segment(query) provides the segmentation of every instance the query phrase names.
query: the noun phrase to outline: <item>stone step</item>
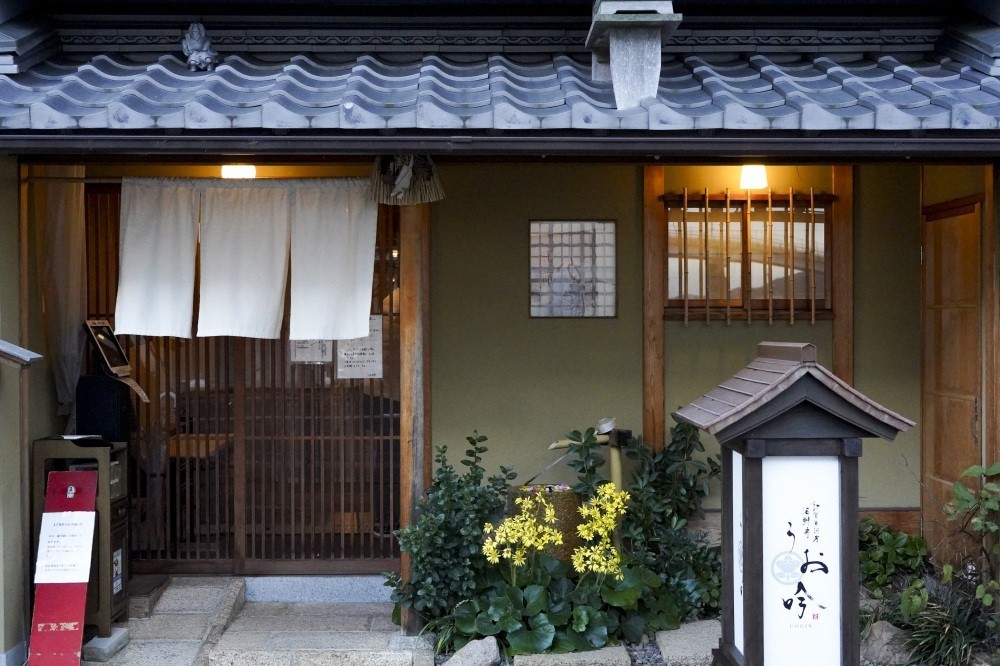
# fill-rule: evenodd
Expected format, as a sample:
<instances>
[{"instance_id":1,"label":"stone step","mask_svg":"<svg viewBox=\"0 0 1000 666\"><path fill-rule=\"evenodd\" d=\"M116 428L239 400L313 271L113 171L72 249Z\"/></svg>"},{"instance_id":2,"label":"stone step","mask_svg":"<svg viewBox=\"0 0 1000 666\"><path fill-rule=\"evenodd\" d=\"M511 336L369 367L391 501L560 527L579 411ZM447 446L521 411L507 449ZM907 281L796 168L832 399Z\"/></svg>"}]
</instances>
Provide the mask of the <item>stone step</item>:
<instances>
[{"instance_id":1,"label":"stone step","mask_svg":"<svg viewBox=\"0 0 1000 666\"><path fill-rule=\"evenodd\" d=\"M128 617L132 619L149 617L163 592L167 588L170 578L165 575L136 575L129 581L129 596Z\"/></svg>"},{"instance_id":2,"label":"stone step","mask_svg":"<svg viewBox=\"0 0 1000 666\"><path fill-rule=\"evenodd\" d=\"M618 645L589 651L557 654L543 654L521 655L514 656L513 666L630 666L631 659L624 646Z\"/></svg>"},{"instance_id":3,"label":"stone step","mask_svg":"<svg viewBox=\"0 0 1000 666\"><path fill-rule=\"evenodd\" d=\"M684 623L677 630L661 631L656 633L655 639L665 664L672 666L709 666L713 663L711 650L719 647L719 641L721 637L721 623L715 619Z\"/></svg>"},{"instance_id":4,"label":"stone step","mask_svg":"<svg viewBox=\"0 0 1000 666\"><path fill-rule=\"evenodd\" d=\"M247 624L245 631L238 630L239 625L235 623L208 652L209 666L303 665L322 666L329 664L356 664L360 666L434 666L434 655L430 645L424 638L405 636L398 631L346 631L324 630L278 630L262 631Z\"/></svg>"}]
</instances>

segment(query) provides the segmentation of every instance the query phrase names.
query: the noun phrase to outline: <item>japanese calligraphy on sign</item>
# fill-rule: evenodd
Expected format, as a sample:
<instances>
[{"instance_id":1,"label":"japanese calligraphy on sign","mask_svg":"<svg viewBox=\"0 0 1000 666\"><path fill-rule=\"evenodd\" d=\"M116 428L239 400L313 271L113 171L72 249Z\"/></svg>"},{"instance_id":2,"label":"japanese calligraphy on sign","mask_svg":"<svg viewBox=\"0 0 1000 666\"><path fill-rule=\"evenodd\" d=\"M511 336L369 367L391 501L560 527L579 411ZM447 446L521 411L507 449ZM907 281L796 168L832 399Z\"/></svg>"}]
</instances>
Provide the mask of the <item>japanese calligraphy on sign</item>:
<instances>
[{"instance_id":1,"label":"japanese calligraphy on sign","mask_svg":"<svg viewBox=\"0 0 1000 666\"><path fill-rule=\"evenodd\" d=\"M372 379L381 378L383 373L383 360L382 317L378 315L370 316L369 335L363 338L347 340L341 340L337 342L337 378L363 378Z\"/></svg>"},{"instance_id":2,"label":"japanese calligraphy on sign","mask_svg":"<svg viewBox=\"0 0 1000 666\"><path fill-rule=\"evenodd\" d=\"M763 519L764 611L765 661L769 664L805 664L801 655L809 655L809 664L840 664L841 627L840 514L839 460L835 457L766 457L762 466L762 483L764 491Z\"/></svg>"}]
</instances>

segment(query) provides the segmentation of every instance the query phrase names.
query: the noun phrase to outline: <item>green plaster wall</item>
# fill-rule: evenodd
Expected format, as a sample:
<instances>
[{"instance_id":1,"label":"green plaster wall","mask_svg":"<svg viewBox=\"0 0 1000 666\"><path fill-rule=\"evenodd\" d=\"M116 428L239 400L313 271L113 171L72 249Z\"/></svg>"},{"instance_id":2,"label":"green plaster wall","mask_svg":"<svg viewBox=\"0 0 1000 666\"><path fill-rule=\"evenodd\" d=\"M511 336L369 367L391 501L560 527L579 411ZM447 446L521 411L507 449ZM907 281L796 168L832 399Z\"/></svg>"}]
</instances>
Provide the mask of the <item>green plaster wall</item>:
<instances>
[{"instance_id":1,"label":"green plaster wall","mask_svg":"<svg viewBox=\"0 0 1000 666\"><path fill-rule=\"evenodd\" d=\"M545 445L569 429L585 427L601 416L617 416L620 425L641 433L641 214L641 169L630 165L448 165L441 170L447 199L433 205L431 223L432 436L434 444L448 444L455 459L465 450L464 437L475 429L489 436L488 468L513 463L523 480L553 459ZM892 409L917 419L919 391L919 314L918 266L907 262L899 244L918 249L913 233L919 179L917 169L895 172L893 167L862 167L856 178L857 271L856 282L857 375L859 388ZM531 319L528 314L528 221L535 219L612 219L618 221L618 317L614 319ZM832 323L742 322L667 322L665 326L665 387L667 413L711 389L753 359L758 341L809 341L817 346L821 363L832 366ZM919 435L915 432L892 443L868 443L861 463L863 507L918 506L917 480L900 469L900 450L919 468ZM738 187L738 167L667 167L666 191L709 187L711 193ZM770 183L774 190L815 188L819 192L831 191L830 167L768 167ZM559 465L544 480L565 481L572 477ZM706 436L709 453L718 452L718 445ZM708 505L718 505L718 493ZM866 268L878 260L876 271Z\"/></svg>"},{"instance_id":2,"label":"green plaster wall","mask_svg":"<svg viewBox=\"0 0 1000 666\"><path fill-rule=\"evenodd\" d=\"M435 445L447 444L455 461L466 450L464 437L475 429L488 436L487 469L513 464L523 481L554 458L546 446L569 430L588 427L601 417L615 416L620 427L642 431L641 363L642 359L641 322L641 168L635 166L591 165L500 164L496 165L450 165L441 169L441 181L448 198L433 205L431 215L432 434ZM529 221L574 219L617 221L618 281L618 317L603 319L550 319L529 317ZM561 465L541 481L569 480Z\"/></svg>"},{"instance_id":3,"label":"green plaster wall","mask_svg":"<svg viewBox=\"0 0 1000 666\"><path fill-rule=\"evenodd\" d=\"M923 205L930 205L985 192L985 167L975 165L967 166L929 165L923 168Z\"/></svg>"},{"instance_id":4,"label":"green plaster wall","mask_svg":"<svg viewBox=\"0 0 1000 666\"><path fill-rule=\"evenodd\" d=\"M891 442L873 439L864 442L864 454L859 465L862 507L919 507L921 346L920 307L920 174L918 166L898 164L860 165L855 170L854 264L855 268L855 387L883 405L917 422L917 426Z\"/></svg>"},{"instance_id":5,"label":"green plaster wall","mask_svg":"<svg viewBox=\"0 0 1000 666\"><path fill-rule=\"evenodd\" d=\"M0 559L0 592L3 602L0 608L0 653L6 652L24 639L24 629L22 615L22 559L19 451L20 447L19 415L20 411L19 370L0 364ZM18 285L19 247L19 218L17 168L16 160L7 156L0 156L0 338L17 343L18 339L19 289Z\"/></svg>"}]
</instances>

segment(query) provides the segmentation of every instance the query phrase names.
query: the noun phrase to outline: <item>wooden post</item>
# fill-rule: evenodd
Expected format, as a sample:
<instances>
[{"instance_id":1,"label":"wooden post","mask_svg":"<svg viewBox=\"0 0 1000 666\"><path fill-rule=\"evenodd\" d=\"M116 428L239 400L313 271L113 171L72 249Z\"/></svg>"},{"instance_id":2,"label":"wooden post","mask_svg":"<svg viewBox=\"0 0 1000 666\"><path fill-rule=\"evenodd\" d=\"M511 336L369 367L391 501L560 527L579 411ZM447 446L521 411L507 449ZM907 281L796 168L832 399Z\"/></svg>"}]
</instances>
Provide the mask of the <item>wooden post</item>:
<instances>
[{"instance_id":1,"label":"wooden post","mask_svg":"<svg viewBox=\"0 0 1000 666\"><path fill-rule=\"evenodd\" d=\"M665 440L664 344L665 262L666 218L664 204L660 198L664 191L664 166L646 166L643 171L644 211L643 236L643 436L646 443L657 451L663 448Z\"/></svg>"},{"instance_id":2,"label":"wooden post","mask_svg":"<svg viewBox=\"0 0 1000 666\"><path fill-rule=\"evenodd\" d=\"M996 177L996 165L990 165L985 168L985 199L983 205L982 257L983 349L983 384L985 388L982 432L989 434L1000 432L1000 333L1000 210L997 206L1000 184ZM1000 439L990 434L982 438L985 443L984 461L987 466L1000 459Z\"/></svg>"},{"instance_id":3,"label":"wooden post","mask_svg":"<svg viewBox=\"0 0 1000 666\"><path fill-rule=\"evenodd\" d=\"M429 301L430 219L428 203L400 207L400 351L401 395L400 450L401 526L411 524L416 517L415 512L430 477L431 457L428 453L430 442ZM402 621L404 631L410 635L420 630L420 617L404 610ZM404 580L409 576L409 558L404 554L401 561L401 574Z\"/></svg>"},{"instance_id":4,"label":"wooden post","mask_svg":"<svg viewBox=\"0 0 1000 666\"><path fill-rule=\"evenodd\" d=\"M233 572L245 572L247 535L248 536L246 511L247 507L246 418L246 339L237 336L234 340L234 359L237 366L234 370L235 381L233 387L233 441L234 449L233 460L234 472L233 476L234 492L233 521L237 528L233 545Z\"/></svg>"},{"instance_id":5,"label":"wooden post","mask_svg":"<svg viewBox=\"0 0 1000 666\"><path fill-rule=\"evenodd\" d=\"M832 281L832 304L834 313L833 330L833 371L836 376L853 386L854 361L853 258L853 165L838 165L833 168L833 191L838 197L832 206L833 216L831 221L832 266L827 279Z\"/></svg>"}]
</instances>

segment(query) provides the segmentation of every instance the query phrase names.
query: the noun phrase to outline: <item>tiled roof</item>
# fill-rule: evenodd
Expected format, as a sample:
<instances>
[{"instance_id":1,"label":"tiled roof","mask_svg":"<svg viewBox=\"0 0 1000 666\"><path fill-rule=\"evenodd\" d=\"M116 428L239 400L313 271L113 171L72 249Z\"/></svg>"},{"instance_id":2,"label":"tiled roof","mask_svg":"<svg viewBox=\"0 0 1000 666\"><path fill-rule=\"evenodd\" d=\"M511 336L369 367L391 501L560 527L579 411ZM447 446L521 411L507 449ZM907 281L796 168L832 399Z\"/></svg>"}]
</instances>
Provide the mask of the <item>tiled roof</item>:
<instances>
[{"instance_id":1,"label":"tiled roof","mask_svg":"<svg viewBox=\"0 0 1000 666\"><path fill-rule=\"evenodd\" d=\"M181 129L422 129L517 130L548 129L617 130L858 130L997 129L1000 116L1000 80L944 56L896 54L870 58L858 55L664 56L658 96L629 111L616 110L611 84L591 80L591 65L566 55L528 56L497 55L465 56L461 61L419 54L404 63L365 54L339 62L312 55L297 55L274 62L230 55L213 72L191 72L177 56L142 57L115 54L76 59L68 55L40 64L25 73L0 76L0 130L57 130L95 128L120 130Z\"/></svg>"}]
</instances>

